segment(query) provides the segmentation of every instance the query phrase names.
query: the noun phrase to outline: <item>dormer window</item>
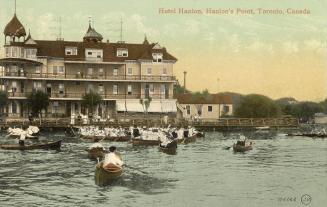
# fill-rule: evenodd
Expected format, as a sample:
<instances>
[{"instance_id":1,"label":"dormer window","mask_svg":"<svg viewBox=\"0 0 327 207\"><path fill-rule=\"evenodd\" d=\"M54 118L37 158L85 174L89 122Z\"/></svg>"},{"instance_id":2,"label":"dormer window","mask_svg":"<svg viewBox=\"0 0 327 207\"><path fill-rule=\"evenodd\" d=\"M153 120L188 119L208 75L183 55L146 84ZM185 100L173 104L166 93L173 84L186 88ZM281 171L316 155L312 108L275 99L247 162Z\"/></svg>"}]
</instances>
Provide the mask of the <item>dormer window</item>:
<instances>
[{"instance_id":1,"label":"dormer window","mask_svg":"<svg viewBox=\"0 0 327 207\"><path fill-rule=\"evenodd\" d=\"M128 49L120 48L118 49L117 50L117 57L128 57Z\"/></svg>"},{"instance_id":2,"label":"dormer window","mask_svg":"<svg viewBox=\"0 0 327 207\"><path fill-rule=\"evenodd\" d=\"M85 55L87 60L92 61L97 61L102 60L103 56L103 50L99 49L85 49Z\"/></svg>"},{"instance_id":3,"label":"dormer window","mask_svg":"<svg viewBox=\"0 0 327 207\"><path fill-rule=\"evenodd\" d=\"M162 60L163 54L161 53L152 53L153 61L154 62L162 62Z\"/></svg>"},{"instance_id":4,"label":"dormer window","mask_svg":"<svg viewBox=\"0 0 327 207\"><path fill-rule=\"evenodd\" d=\"M66 47L65 50L65 55L77 55L77 47Z\"/></svg>"}]
</instances>

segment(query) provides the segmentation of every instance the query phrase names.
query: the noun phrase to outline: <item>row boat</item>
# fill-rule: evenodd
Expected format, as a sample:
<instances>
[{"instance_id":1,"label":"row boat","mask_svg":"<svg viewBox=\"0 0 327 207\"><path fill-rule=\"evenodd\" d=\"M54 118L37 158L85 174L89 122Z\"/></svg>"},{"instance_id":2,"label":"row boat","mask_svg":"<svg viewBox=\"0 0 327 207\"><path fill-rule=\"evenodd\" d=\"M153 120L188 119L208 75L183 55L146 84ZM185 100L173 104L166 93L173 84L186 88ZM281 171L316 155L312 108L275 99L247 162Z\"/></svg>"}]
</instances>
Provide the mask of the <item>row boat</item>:
<instances>
[{"instance_id":1,"label":"row boat","mask_svg":"<svg viewBox=\"0 0 327 207\"><path fill-rule=\"evenodd\" d=\"M189 144L187 143L195 142L197 137L198 136L194 135L193 136L185 138L179 139L177 139L178 143Z\"/></svg>"},{"instance_id":2,"label":"row boat","mask_svg":"<svg viewBox=\"0 0 327 207\"><path fill-rule=\"evenodd\" d=\"M176 154L177 146L177 142L178 141L174 140L173 141L166 145L167 146L162 146L160 143L159 148L159 150L165 153L170 155L174 155Z\"/></svg>"},{"instance_id":3,"label":"row boat","mask_svg":"<svg viewBox=\"0 0 327 207\"><path fill-rule=\"evenodd\" d=\"M160 141L158 140L151 140L139 139L135 138L131 140L133 141L132 142L133 146L139 146L143 145L148 146L156 146L160 144Z\"/></svg>"},{"instance_id":4,"label":"row boat","mask_svg":"<svg viewBox=\"0 0 327 207\"><path fill-rule=\"evenodd\" d=\"M130 141L131 137L129 136L119 136L115 137L103 136L86 136L82 137L82 139L87 140L91 140L95 142L102 140L112 141L119 142L125 142Z\"/></svg>"},{"instance_id":5,"label":"row boat","mask_svg":"<svg viewBox=\"0 0 327 207\"><path fill-rule=\"evenodd\" d=\"M95 159L100 158L98 159L103 159L106 153L107 153L109 152L102 147L95 147L87 150L88 152L88 157L91 159Z\"/></svg>"},{"instance_id":6,"label":"row boat","mask_svg":"<svg viewBox=\"0 0 327 207\"><path fill-rule=\"evenodd\" d=\"M50 150L48 149L58 150L60 149L62 140L59 140L59 141L45 143L43 144L22 145L17 144L11 145L0 145L0 148L8 150L28 150L41 149Z\"/></svg>"},{"instance_id":7,"label":"row boat","mask_svg":"<svg viewBox=\"0 0 327 207\"><path fill-rule=\"evenodd\" d=\"M252 144L250 145L245 146L237 144L234 144L233 147L234 152L243 152L248 151L253 149Z\"/></svg>"},{"instance_id":8,"label":"row boat","mask_svg":"<svg viewBox=\"0 0 327 207\"><path fill-rule=\"evenodd\" d=\"M103 160L96 165L95 176L95 182L96 184L101 186L109 184L114 180L118 178L122 175L123 171L123 168L110 163L106 166L103 166Z\"/></svg>"}]
</instances>

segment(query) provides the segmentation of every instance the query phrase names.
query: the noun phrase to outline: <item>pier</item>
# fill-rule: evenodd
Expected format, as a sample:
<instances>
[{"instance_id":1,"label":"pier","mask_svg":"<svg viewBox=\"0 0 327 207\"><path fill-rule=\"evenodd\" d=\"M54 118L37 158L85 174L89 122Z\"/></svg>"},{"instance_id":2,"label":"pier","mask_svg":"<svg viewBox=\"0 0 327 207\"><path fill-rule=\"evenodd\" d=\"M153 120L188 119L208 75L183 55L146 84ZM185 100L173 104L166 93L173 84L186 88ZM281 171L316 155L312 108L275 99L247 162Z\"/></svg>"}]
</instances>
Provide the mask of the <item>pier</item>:
<instances>
[{"instance_id":1,"label":"pier","mask_svg":"<svg viewBox=\"0 0 327 207\"><path fill-rule=\"evenodd\" d=\"M17 127L32 125L37 126L41 128L54 128L63 129L69 127L79 127L83 126L92 125L103 127L107 126L118 127L127 127L135 125L140 126L160 126L169 125L177 127L182 126L193 126L200 129L207 130L222 130L245 129L250 129L258 127L283 128L291 128L298 127L299 125L298 119L289 117L285 118L231 118L211 119L189 120L185 120L173 118L168 118L165 122L162 117L150 116L143 117L127 116L125 117L123 116L115 119L105 120L84 120L65 118L43 118L40 123L40 119L35 119L31 122L26 119L9 119L0 121L0 128Z\"/></svg>"}]
</instances>

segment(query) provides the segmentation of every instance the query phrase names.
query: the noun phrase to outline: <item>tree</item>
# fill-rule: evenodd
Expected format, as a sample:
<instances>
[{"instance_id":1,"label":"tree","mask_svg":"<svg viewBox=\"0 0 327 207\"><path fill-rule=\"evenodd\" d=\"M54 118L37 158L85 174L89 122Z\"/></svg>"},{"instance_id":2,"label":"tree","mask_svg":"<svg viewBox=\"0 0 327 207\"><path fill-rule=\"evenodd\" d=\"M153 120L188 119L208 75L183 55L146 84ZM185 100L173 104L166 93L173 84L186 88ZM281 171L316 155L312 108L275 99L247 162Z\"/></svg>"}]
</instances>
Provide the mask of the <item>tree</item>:
<instances>
[{"instance_id":1,"label":"tree","mask_svg":"<svg viewBox=\"0 0 327 207\"><path fill-rule=\"evenodd\" d=\"M296 116L296 117L302 119L300 120L304 122L308 121L313 118L315 113L323 112L323 107L319 104L314 102L310 102L306 101L307 102L301 102L299 103L294 105L291 110L291 115Z\"/></svg>"},{"instance_id":2,"label":"tree","mask_svg":"<svg viewBox=\"0 0 327 207\"><path fill-rule=\"evenodd\" d=\"M8 103L8 94L4 91L0 91L0 115L2 115L4 111L4 109Z\"/></svg>"},{"instance_id":3,"label":"tree","mask_svg":"<svg viewBox=\"0 0 327 207\"><path fill-rule=\"evenodd\" d=\"M45 111L49 105L49 96L48 94L43 92L44 91L37 91L30 94L27 101L31 111L31 115L34 117L38 116L40 113L40 118L42 117L42 113L40 112L44 109Z\"/></svg>"},{"instance_id":4,"label":"tree","mask_svg":"<svg viewBox=\"0 0 327 207\"><path fill-rule=\"evenodd\" d=\"M82 106L88 108L90 114L90 110L93 115L94 113L94 108L101 103L102 99L102 98L99 94L91 92L90 92L86 94L82 97L82 103L81 101Z\"/></svg>"},{"instance_id":5,"label":"tree","mask_svg":"<svg viewBox=\"0 0 327 207\"><path fill-rule=\"evenodd\" d=\"M281 112L285 115L293 115L292 112L292 111L294 107L298 102L297 100L291 97L284 97L286 98L281 98L276 100L275 103L281 108Z\"/></svg>"},{"instance_id":6,"label":"tree","mask_svg":"<svg viewBox=\"0 0 327 207\"><path fill-rule=\"evenodd\" d=\"M179 95L180 94L188 93L192 92L186 89L177 82L174 86L173 92L175 97Z\"/></svg>"},{"instance_id":7,"label":"tree","mask_svg":"<svg viewBox=\"0 0 327 207\"><path fill-rule=\"evenodd\" d=\"M246 96L242 98L239 105L235 110L235 114L237 117L252 118L263 118L276 117L280 115L280 109L278 105L271 99L265 96L256 94L252 94Z\"/></svg>"}]
</instances>

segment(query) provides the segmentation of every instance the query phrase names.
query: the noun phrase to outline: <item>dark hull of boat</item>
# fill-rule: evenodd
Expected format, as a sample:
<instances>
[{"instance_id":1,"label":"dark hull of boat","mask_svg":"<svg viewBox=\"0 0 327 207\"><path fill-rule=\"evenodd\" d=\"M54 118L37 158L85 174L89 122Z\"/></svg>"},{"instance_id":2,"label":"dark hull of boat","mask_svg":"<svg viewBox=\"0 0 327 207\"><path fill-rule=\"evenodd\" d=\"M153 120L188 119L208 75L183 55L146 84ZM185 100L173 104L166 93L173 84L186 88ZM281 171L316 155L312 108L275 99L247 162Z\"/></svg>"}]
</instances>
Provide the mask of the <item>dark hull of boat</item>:
<instances>
[{"instance_id":1,"label":"dark hull of boat","mask_svg":"<svg viewBox=\"0 0 327 207\"><path fill-rule=\"evenodd\" d=\"M159 145L159 149L160 151L170 155L175 155L177 152L177 142L175 139L174 141L170 143L166 146L163 146Z\"/></svg>"},{"instance_id":2,"label":"dark hull of boat","mask_svg":"<svg viewBox=\"0 0 327 207\"><path fill-rule=\"evenodd\" d=\"M107 150L103 150L103 148L91 148L93 149L89 149L88 152L88 156L91 160L92 159L96 160L97 158L102 159L103 159L106 153L108 153L108 151Z\"/></svg>"},{"instance_id":3,"label":"dark hull of boat","mask_svg":"<svg viewBox=\"0 0 327 207\"><path fill-rule=\"evenodd\" d=\"M132 139L132 142L133 146L156 146L160 144L160 141L158 140L148 140L136 139Z\"/></svg>"},{"instance_id":4,"label":"dark hull of boat","mask_svg":"<svg viewBox=\"0 0 327 207\"><path fill-rule=\"evenodd\" d=\"M187 138L180 139L176 139L178 140L178 143L186 144L191 143L196 141L197 136L195 135L192 136Z\"/></svg>"},{"instance_id":5,"label":"dark hull of boat","mask_svg":"<svg viewBox=\"0 0 327 207\"><path fill-rule=\"evenodd\" d=\"M63 140L58 140L60 141L50 142L45 144L27 145L0 145L0 148L8 150L32 150L37 149L54 150L59 150L61 146L61 141Z\"/></svg>"},{"instance_id":6,"label":"dark hull of boat","mask_svg":"<svg viewBox=\"0 0 327 207\"><path fill-rule=\"evenodd\" d=\"M131 137L129 136L120 136L118 137L106 137L105 140L113 141L116 142L126 142L130 141Z\"/></svg>"},{"instance_id":7,"label":"dark hull of boat","mask_svg":"<svg viewBox=\"0 0 327 207\"><path fill-rule=\"evenodd\" d=\"M118 167L114 169L110 170L105 170L103 167L103 162L101 162L96 165L95 176L95 183L100 186L104 186L109 184L113 182L113 181L117 179L121 176L123 172L123 168L120 168Z\"/></svg>"},{"instance_id":8,"label":"dark hull of boat","mask_svg":"<svg viewBox=\"0 0 327 207\"><path fill-rule=\"evenodd\" d=\"M197 138L201 138L205 137L205 133L203 132L198 132L196 135Z\"/></svg>"},{"instance_id":9,"label":"dark hull of boat","mask_svg":"<svg viewBox=\"0 0 327 207\"><path fill-rule=\"evenodd\" d=\"M233 147L233 151L236 152L243 152L248 151L253 149L252 146L246 146L238 145L234 144Z\"/></svg>"},{"instance_id":10,"label":"dark hull of boat","mask_svg":"<svg viewBox=\"0 0 327 207\"><path fill-rule=\"evenodd\" d=\"M323 134L309 134L303 133L305 134L287 134L287 136L302 136L316 138L326 138L327 136L327 135Z\"/></svg>"}]
</instances>

